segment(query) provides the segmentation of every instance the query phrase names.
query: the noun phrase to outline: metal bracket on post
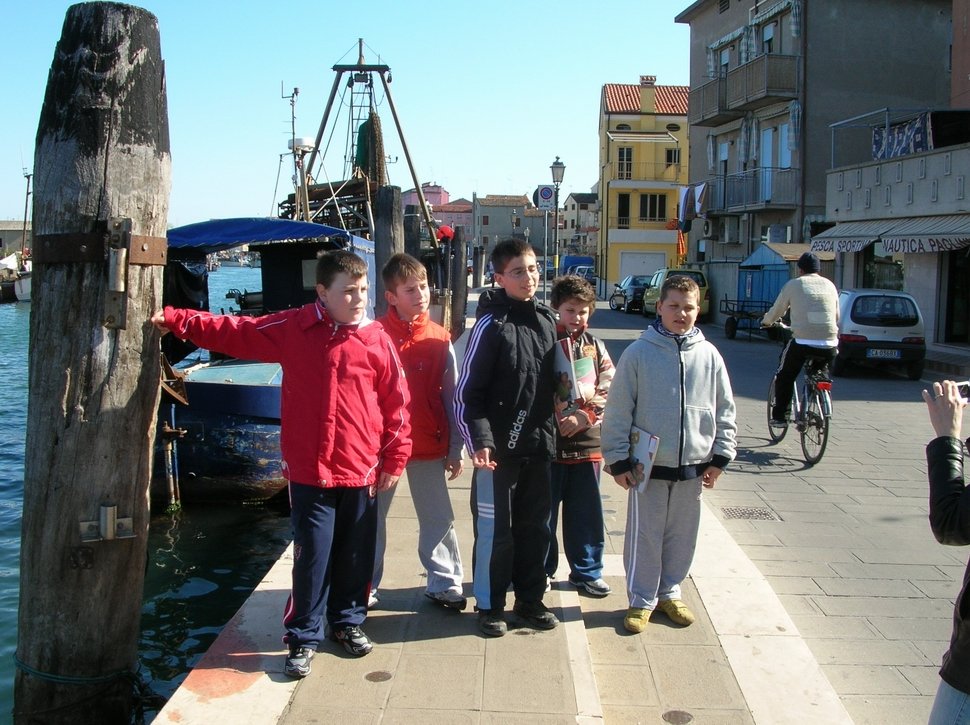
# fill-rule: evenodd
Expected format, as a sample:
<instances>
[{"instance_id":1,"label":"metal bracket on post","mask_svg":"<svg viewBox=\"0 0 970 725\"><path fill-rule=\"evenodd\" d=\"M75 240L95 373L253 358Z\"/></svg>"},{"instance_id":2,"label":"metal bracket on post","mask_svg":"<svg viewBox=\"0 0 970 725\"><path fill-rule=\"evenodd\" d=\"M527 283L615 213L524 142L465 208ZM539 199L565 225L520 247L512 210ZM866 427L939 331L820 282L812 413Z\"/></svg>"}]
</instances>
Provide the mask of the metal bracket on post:
<instances>
[{"instance_id":1,"label":"metal bracket on post","mask_svg":"<svg viewBox=\"0 0 970 725\"><path fill-rule=\"evenodd\" d=\"M132 220L128 218L111 218L108 224L107 252L108 270L108 286L104 311L104 326L111 329L125 329L127 320L127 288L129 257L132 233Z\"/></svg>"},{"instance_id":2,"label":"metal bracket on post","mask_svg":"<svg viewBox=\"0 0 970 725\"><path fill-rule=\"evenodd\" d=\"M135 538L133 527L133 519L129 517L121 518L117 517L117 506L112 504L105 504L100 506L99 519L95 521L79 521L81 541L85 543L118 539Z\"/></svg>"}]
</instances>

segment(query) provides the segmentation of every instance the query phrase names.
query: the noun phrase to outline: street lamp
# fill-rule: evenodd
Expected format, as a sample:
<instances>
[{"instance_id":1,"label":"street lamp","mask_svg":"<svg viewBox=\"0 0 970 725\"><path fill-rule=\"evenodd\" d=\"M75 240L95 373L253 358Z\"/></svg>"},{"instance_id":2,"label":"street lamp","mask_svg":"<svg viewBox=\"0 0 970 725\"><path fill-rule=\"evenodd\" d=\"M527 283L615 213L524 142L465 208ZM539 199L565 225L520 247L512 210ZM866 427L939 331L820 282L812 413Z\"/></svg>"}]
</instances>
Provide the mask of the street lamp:
<instances>
[{"instance_id":1,"label":"street lamp","mask_svg":"<svg viewBox=\"0 0 970 725\"><path fill-rule=\"evenodd\" d=\"M550 167L553 182L555 189L554 202L555 206L554 219L554 252L556 273L559 269L559 189L564 177L565 164L560 161L560 157L557 155L555 160Z\"/></svg>"}]
</instances>

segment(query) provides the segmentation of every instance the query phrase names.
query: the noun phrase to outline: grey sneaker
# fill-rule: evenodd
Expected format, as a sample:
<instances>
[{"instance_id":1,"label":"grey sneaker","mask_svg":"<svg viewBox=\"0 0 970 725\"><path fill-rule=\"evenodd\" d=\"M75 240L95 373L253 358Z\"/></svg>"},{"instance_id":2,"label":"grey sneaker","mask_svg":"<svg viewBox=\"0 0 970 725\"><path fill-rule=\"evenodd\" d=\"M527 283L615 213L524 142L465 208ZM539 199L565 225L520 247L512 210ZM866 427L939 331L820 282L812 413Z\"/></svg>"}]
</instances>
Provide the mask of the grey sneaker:
<instances>
[{"instance_id":1,"label":"grey sneaker","mask_svg":"<svg viewBox=\"0 0 970 725\"><path fill-rule=\"evenodd\" d=\"M373 646L371 641L359 626L355 625L345 625L332 628L329 632L329 638L333 641L338 642L342 645L346 652L354 656L359 657L365 656L372 651Z\"/></svg>"},{"instance_id":2,"label":"grey sneaker","mask_svg":"<svg viewBox=\"0 0 970 725\"><path fill-rule=\"evenodd\" d=\"M293 678L302 678L307 676L311 670L311 661L314 655L314 650L306 646L296 646L290 648L284 664L284 674Z\"/></svg>"},{"instance_id":3,"label":"grey sneaker","mask_svg":"<svg viewBox=\"0 0 970 725\"><path fill-rule=\"evenodd\" d=\"M609 595L612 591L610 586L601 578L588 581L579 581L569 577L569 583L578 589L584 591L592 596L601 598Z\"/></svg>"},{"instance_id":4,"label":"grey sneaker","mask_svg":"<svg viewBox=\"0 0 970 725\"><path fill-rule=\"evenodd\" d=\"M459 592L449 590L440 592L425 592L426 597L446 608L459 611L463 611L467 605L467 599Z\"/></svg>"}]
</instances>

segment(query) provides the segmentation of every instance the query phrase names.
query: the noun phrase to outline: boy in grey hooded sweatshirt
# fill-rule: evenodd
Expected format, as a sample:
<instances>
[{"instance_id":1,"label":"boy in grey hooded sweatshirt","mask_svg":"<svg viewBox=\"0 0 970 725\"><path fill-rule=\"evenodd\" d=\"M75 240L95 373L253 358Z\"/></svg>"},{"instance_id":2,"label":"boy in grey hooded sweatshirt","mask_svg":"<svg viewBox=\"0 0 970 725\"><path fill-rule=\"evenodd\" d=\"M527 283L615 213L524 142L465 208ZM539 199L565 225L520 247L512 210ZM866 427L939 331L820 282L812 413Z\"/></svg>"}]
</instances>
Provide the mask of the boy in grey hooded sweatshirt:
<instances>
[{"instance_id":1,"label":"boy in grey hooded sweatshirt","mask_svg":"<svg viewBox=\"0 0 970 725\"><path fill-rule=\"evenodd\" d=\"M694 325L699 311L699 289L693 280L684 276L668 277L661 290L655 323L623 352L618 362L602 424L602 450L607 472L629 493L624 552L629 608L623 623L630 632L642 633L654 609L661 609L675 624L690 625L695 617L681 600L680 584L688 573L695 550L700 516L701 488L712 486L736 453L735 407L730 381L721 355ZM660 438L649 480L639 487L642 470L630 457L630 435L635 426Z\"/></svg>"}]
</instances>

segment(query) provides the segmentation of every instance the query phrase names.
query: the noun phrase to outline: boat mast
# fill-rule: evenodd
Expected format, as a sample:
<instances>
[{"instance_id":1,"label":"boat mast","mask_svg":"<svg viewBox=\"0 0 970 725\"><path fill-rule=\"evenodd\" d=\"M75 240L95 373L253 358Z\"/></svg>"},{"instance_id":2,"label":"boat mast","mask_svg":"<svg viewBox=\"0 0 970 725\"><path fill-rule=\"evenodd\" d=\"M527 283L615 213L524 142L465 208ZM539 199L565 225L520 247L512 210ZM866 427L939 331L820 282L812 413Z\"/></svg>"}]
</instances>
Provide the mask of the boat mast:
<instances>
[{"instance_id":1,"label":"boat mast","mask_svg":"<svg viewBox=\"0 0 970 725\"><path fill-rule=\"evenodd\" d=\"M24 168L23 172L26 179L26 189L24 215L21 250L21 266L24 262L24 254L26 249L27 239L27 231L29 204L30 190L32 174L28 172L26 168Z\"/></svg>"},{"instance_id":2,"label":"boat mast","mask_svg":"<svg viewBox=\"0 0 970 725\"><path fill-rule=\"evenodd\" d=\"M336 74L329 98L315 139L314 146L305 167L305 172L308 177L313 178L313 168L317 160L335 97L344 73L351 73L350 84L366 81L372 90L373 84L369 74L377 73L385 91L412 180L419 199L422 214L433 246L438 247L438 241L435 232L436 226L433 220L421 186L418 180L389 86L391 74L389 66L382 64L367 64L364 59L363 46L363 38L358 38L359 55L357 64L351 65L334 65L332 69Z\"/></svg>"}]
</instances>

